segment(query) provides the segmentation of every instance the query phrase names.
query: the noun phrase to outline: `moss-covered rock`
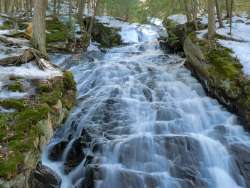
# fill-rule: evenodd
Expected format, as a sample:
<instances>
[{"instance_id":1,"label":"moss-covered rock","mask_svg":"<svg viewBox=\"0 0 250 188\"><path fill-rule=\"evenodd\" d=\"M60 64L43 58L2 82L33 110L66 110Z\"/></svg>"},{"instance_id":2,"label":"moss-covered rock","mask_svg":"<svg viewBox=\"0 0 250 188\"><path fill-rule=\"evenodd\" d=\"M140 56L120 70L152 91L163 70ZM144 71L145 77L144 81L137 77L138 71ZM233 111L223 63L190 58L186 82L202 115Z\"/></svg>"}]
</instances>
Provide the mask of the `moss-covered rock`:
<instances>
[{"instance_id":1,"label":"moss-covered rock","mask_svg":"<svg viewBox=\"0 0 250 188\"><path fill-rule=\"evenodd\" d=\"M233 57L231 50L221 46L217 43L215 48L210 48L208 41L205 39L198 39L194 33L189 34L184 43L184 50L187 57L187 67L191 69L194 75L199 79L206 90L211 96L216 98L220 103L224 105L232 112L238 114L240 118L243 122L246 128L250 130L250 80L244 74L242 70L242 66L237 58Z\"/></svg>"},{"instance_id":2,"label":"moss-covered rock","mask_svg":"<svg viewBox=\"0 0 250 188\"><path fill-rule=\"evenodd\" d=\"M27 180L31 171L35 168L40 154L43 147L52 136L54 131L65 119L69 111L75 103L76 86L72 74L69 72L65 72L62 76L53 78L49 80L34 80L30 82L35 89L35 94L29 98L23 99L16 99L0 100L0 106L7 109L14 109L14 112L6 113L0 113L0 186L5 187L28 187Z\"/></svg>"},{"instance_id":3,"label":"moss-covered rock","mask_svg":"<svg viewBox=\"0 0 250 188\"><path fill-rule=\"evenodd\" d=\"M119 28L109 27L106 25L102 23L98 22L98 20L94 20L92 30L91 36L93 40L101 44L101 47L106 48L108 48L116 46L123 44L122 43L121 37L119 33L120 29ZM90 22L91 18L89 17L84 19L84 24L87 28L90 24Z\"/></svg>"},{"instance_id":4,"label":"moss-covered rock","mask_svg":"<svg viewBox=\"0 0 250 188\"><path fill-rule=\"evenodd\" d=\"M46 27L47 31L46 38L47 43L56 42L64 42L69 39L69 30L66 25L65 25L60 21L57 19L56 18L52 19L46 20Z\"/></svg>"},{"instance_id":5,"label":"moss-covered rock","mask_svg":"<svg viewBox=\"0 0 250 188\"><path fill-rule=\"evenodd\" d=\"M7 86L9 91L18 92L22 92L23 91L23 87L21 82L20 81L16 81L12 83Z\"/></svg>"}]
</instances>

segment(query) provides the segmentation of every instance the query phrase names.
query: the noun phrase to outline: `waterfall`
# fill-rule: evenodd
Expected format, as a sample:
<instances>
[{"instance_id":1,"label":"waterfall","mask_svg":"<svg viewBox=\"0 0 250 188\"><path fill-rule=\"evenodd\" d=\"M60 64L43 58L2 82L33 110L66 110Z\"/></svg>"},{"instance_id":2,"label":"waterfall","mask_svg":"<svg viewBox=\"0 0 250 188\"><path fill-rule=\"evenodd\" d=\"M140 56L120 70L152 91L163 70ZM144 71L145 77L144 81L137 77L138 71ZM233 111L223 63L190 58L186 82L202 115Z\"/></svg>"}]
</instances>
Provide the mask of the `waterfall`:
<instances>
[{"instance_id":1,"label":"waterfall","mask_svg":"<svg viewBox=\"0 0 250 188\"><path fill-rule=\"evenodd\" d=\"M243 176L239 166L236 162L237 158L237 149L245 147L249 148L250 140L248 133L243 130L238 121L236 116L227 111L215 100L207 96L199 83L183 65L184 59L176 55L165 54L160 48L157 39L163 28L155 25L142 25L119 23L124 25L121 31L122 38L128 44L113 48L103 52L92 46L88 52L89 59L85 58L78 63L71 65L70 69L74 74L77 84L78 93L77 104L63 127L55 135L43 153L43 164L48 166L62 177L62 188L78 187L115 188L206 188L240 188L247 187L246 180ZM250 158L250 152L246 153L246 157ZM132 32L133 39L129 38Z\"/></svg>"}]
</instances>

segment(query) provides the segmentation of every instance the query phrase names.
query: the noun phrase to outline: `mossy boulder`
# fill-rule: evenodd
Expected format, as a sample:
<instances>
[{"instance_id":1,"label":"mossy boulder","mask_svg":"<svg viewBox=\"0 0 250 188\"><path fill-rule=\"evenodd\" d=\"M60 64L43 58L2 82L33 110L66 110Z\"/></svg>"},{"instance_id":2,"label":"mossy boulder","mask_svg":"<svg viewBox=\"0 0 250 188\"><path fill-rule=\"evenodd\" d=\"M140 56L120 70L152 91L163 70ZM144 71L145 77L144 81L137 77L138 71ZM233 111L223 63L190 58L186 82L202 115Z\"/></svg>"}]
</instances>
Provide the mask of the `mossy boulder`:
<instances>
[{"instance_id":1,"label":"mossy boulder","mask_svg":"<svg viewBox=\"0 0 250 188\"><path fill-rule=\"evenodd\" d=\"M250 79L246 76L244 74L242 70L242 66L237 58L232 55L232 51L218 44L215 44L215 47L212 48L209 43L206 39L198 39L195 33L190 33L185 40L183 48L187 57L187 61L186 65L200 81L206 90L209 95L216 98L219 102L225 106L232 112L238 114L246 128L250 130Z\"/></svg>"},{"instance_id":2,"label":"mossy boulder","mask_svg":"<svg viewBox=\"0 0 250 188\"><path fill-rule=\"evenodd\" d=\"M69 39L69 30L67 26L57 19L55 18L53 19L47 19L46 22L46 27L47 31L46 38L47 43L56 42L63 42Z\"/></svg>"},{"instance_id":3,"label":"mossy boulder","mask_svg":"<svg viewBox=\"0 0 250 188\"><path fill-rule=\"evenodd\" d=\"M7 86L9 91L18 92L22 92L23 90L23 86L21 82L20 81L16 81L12 83Z\"/></svg>"},{"instance_id":4,"label":"mossy boulder","mask_svg":"<svg viewBox=\"0 0 250 188\"><path fill-rule=\"evenodd\" d=\"M102 23L95 19L93 22L93 25L91 35L92 39L97 42L100 43L101 47L106 48L108 48L121 45L122 43L121 37L119 33L120 29L118 28L110 27ZM87 28L90 24L91 19L90 17L83 19L83 23L86 27Z\"/></svg>"},{"instance_id":5,"label":"mossy boulder","mask_svg":"<svg viewBox=\"0 0 250 188\"><path fill-rule=\"evenodd\" d=\"M43 147L49 140L52 136L55 129L64 121L75 102L76 86L72 74L69 72L64 72L63 76L54 77L48 80L31 80L31 84L35 91L33 95L23 99L14 99L0 100L0 106L6 109L14 109L14 112L4 113L0 113L0 187L28 187L28 178L31 172L36 166Z\"/></svg>"}]
</instances>

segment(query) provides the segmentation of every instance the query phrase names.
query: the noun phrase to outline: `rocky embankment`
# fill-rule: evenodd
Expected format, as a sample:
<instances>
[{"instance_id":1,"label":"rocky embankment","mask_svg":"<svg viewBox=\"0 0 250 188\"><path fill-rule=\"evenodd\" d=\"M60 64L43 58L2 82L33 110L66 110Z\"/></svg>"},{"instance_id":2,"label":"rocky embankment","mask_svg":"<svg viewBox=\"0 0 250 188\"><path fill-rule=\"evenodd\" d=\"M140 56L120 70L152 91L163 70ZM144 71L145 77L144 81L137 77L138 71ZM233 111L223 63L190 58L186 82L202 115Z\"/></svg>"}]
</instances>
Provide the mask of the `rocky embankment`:
<instances>
[{"instance_id":1,"label":"rocky embankment","mask_svg":"<svg viewBox=\"0 0 250 188\"><path fill-rule=\"evenodd\" d=\"M186 65L200 81L210 96L214 97L232 112L238 114L246 129L250 129L250 77L244 74L242 65L238 58L234 56L232 50L219 44L218 39L229 40L235 40L232 38L228 38L218 34L216 41L216 48L212 49L210 48L208 40L206 38L206 33L203 38L199 37L198 33L194 31L194 27L193 24L182 23L176 22L171 19L166 19L165 24L169 34L168 45L177 51L184 51L186 58L187 58ZM199 30L206 28L206 24L202 21L198 23Z\"/></svg>"},{"instance_id":2,"label":"rocky embankment","mask_svg":"<svg viewBox=\"0 0 250 188\"><path fill-rule=\"evenodd\" d=\"M0 85L1 89L0 94L0 187L29 187L28 182L31 172L35 169L41 154L43 148L54 134L54 130L60 126L67 116L75 101L76 89L73 77L70 72L63 72L52 64L44 57L35 50L30 48L23 51L21 55L13 55L0 59Z\"/></svg>"}]
</instances>

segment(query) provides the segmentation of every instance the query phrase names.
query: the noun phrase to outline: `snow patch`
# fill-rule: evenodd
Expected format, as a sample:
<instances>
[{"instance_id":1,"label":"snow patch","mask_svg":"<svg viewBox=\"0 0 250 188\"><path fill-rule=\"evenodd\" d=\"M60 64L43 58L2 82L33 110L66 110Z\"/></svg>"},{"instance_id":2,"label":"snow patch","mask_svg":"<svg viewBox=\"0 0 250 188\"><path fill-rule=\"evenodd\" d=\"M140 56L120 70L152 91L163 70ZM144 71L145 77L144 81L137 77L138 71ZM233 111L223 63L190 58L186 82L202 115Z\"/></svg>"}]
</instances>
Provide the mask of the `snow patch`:
<instances>
[{"instance_id":1,"label":"snow patch","mask_svg":"<svg viewBox=\"0 0 250 188\"><path fill-rule=\"evenodd\" d=\"M219 40L219 44L220 44L225 47L231 49L234 53L233 55L239 59L241 64L243 65L243 72L248 75L250 74L250 42L239 42L224 40Z\"/></svg>"},{"instance_id":2,"label":"snow patch","mask_svg":"<svg viewBox=\"0 0 250 188\"><path fill-rule=\"evenodd\" d=\"M177 15L172 15L168 17L168 19L178 24L183 24L187 23L187 19L185 15L181 14L175 14Z\"/></svg>"},{"instance_id":3,"label":"snow patch","mask_svg":"<svg viewBox=\"0 0 250 188\"><path fill-rule=\"evenodd\" d=\"M12 66L6 67L0 66L0 72L1 78L3 75L7 77L11 75L18 76L16 77L21 77L29 79L49 79L58 76L62 76L62 72L58 69L51 67L50 68L45 70L41 70L35 65L31 63L27 63L18 67L16 66Z\"/></svg>"},{"instance_id":4,"label":"snow patch","mask_svg":"<svg viewBox=\"0 0 250 188\"><path fill-rule=\"evenodd\" d=\"M225 22L224 21L225 27L223 28L218 28L217 33L221 35L239 40L243 42L239 42L230 40L219 40L219 43L223 46L232 50L234 53L233 55L239 59L241 64L243 65L243 72L248 75L250 75L250 29L250 25L249 25L245 23L249 20L248 19L247 17L243 15L244 16L234 16L233 18L232 31L232 35L229 34L230 28L229 30L229 26L230 25Z\"/></svg>"},{"instance_id":5,"label":"snow patch","mask_svg":"<svg viewBox=\"0 0 250 188\"><path fill-rule=\"evenodd\" d=\"M6 67L0 66L0 99L17 98L22 98L28 95L28 93L20 92L13 92L2 89L7 82L10 76L14 76L23 78L28 79L48 79L52 78L56 76L62 76L62 72L58 69L51 67L53 66L48 66L49 68L44 71L39 69L37 66L31 63L27 63L20 66L10 66Z\"/></svg>"}]
</instances>

